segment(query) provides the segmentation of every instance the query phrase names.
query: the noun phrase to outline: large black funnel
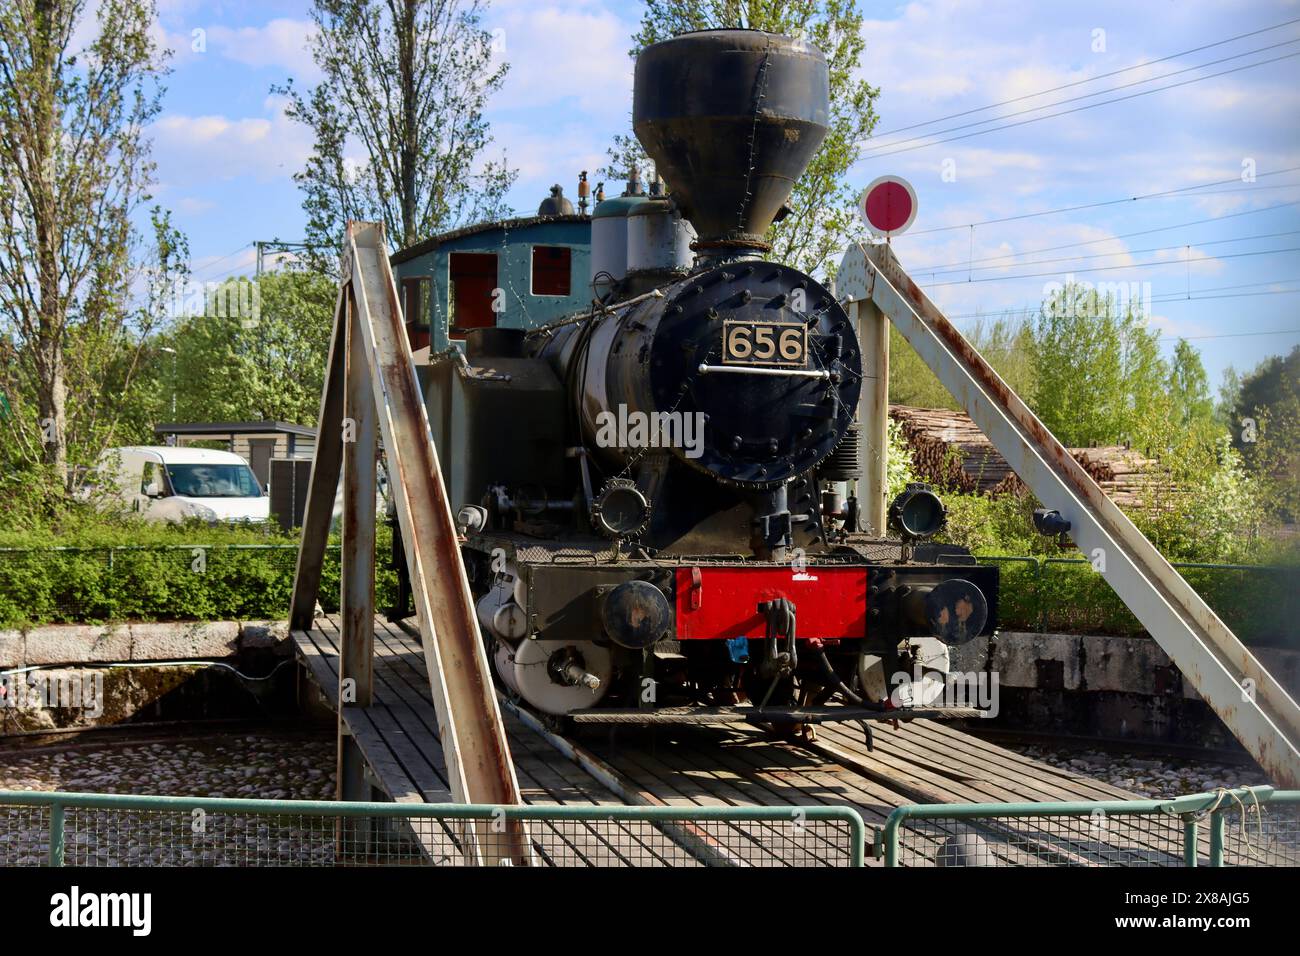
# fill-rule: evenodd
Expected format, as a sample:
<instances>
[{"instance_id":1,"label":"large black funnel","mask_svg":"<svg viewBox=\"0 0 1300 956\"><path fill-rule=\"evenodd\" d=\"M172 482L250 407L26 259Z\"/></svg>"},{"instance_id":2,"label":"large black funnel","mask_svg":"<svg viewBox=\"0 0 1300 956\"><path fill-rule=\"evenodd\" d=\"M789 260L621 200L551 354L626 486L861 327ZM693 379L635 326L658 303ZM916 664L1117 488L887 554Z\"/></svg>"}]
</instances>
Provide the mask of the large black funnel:
<instances>
[{"instance_id":1,"label":"large black funnel","mask_svg":"<svg viewBox=\"0 0 1300 956\"><path fill-rule=\"evenodd\" d=\"M749 30L718 30L687 33L644 48L636 60L633 118L634 131L699 237L695 247L704 258L724 258L768 249L764 235L827 134L829 72L823 54L811 44L790 37Z\"/></svg>"}]
</instances>

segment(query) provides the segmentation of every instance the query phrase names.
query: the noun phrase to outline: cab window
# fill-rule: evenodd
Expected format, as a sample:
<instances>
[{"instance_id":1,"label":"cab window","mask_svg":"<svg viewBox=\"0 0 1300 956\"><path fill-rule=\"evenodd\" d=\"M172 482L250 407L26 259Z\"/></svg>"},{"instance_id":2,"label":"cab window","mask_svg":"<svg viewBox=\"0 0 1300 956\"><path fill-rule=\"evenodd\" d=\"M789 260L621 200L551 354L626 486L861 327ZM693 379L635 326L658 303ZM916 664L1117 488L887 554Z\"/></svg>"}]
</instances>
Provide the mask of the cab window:
<instances>
[{"instance_id":1,"label":"cab window","mask_svg":"<svg viewBox=\"0 0 1300 956\"><path fill-rule=\"evenodd\" d=\"M532 250L532 274L531 293L536 296L569 296L571 291L571 249L567 247L534 246Z\"/></svg>"},{"instance_id":2,"label":"cab window","mask_svg":"<svg viewBox=\"0 0 1300 956\"><path fill-rule=\"evenodd\" d=\"M449 296L450 330L452 338L462 338L468 329L496 326L496 316L493 307L498 287L498 265L496 253L451 253L448 258L450 287Z\"/></svg>"}]
</instances>

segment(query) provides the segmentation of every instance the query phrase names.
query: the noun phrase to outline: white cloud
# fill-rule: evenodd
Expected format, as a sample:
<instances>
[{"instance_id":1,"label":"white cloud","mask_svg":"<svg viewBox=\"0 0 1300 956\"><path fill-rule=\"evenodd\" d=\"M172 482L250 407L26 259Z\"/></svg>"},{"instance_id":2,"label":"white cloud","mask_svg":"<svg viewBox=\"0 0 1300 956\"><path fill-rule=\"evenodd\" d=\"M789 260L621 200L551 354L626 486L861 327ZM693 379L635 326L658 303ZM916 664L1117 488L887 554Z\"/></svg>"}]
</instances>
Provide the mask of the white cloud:
<instances>
[{"instance_id":1,"label":"white cloud","mask_svg":"<svg viewBox=\"0 0 1300 956\"><path fill-rule=\"evenodd\" d=\"M315 30L314 24L304 19L276 18L261 26L234 28L219 25L207 28L209 49L231 60L256 68L272 68L302 81L315 83L321 76L311 56L309 45Z\"/></svg>"},{"instance_id":2,"label":"white cloud","mask_svg":"<svg viewBox=\"0 0 1300 956\"><path fill-rule=\"evenodd\" d=\"M192 215L208 211L216 207L216 203L210 200L189 196L183 196L171 203L173 209L188 215Z\"/></svg>"},{"instance_id":3,"label":"white cloud","mask_svg":"<svg viewBox=\"0 0 1300 956\"><path fill-rule=\"evenodd\" d=\"M302 167L312 150L311 133L284 115L284 98L271 96L264 101L265 116L233 118L218 114L193 116L173 113L163 114L149 129L160 163L168 170L172 181L190 183L247 176L263 181L282 179L287 180Z\"/></svg>"},{"instance_id":4,"label":"white cloud","mask_svg":"<svg viewBox=\"0 0 1300 956\"><path fill-rule=\"evenodd\" d=\"M564 120L579 110L587 117L629 113L631 104L632 62L628 55L633 24L594 4L568 3L561 5L518 4L497 12L489 26L501 29L510 70L502 90L492 101L492 109L502 111L550 105L565 112ZM544 127L550 117L541 111L533 117L535 125Z\"/></svg>"}]
</instances>

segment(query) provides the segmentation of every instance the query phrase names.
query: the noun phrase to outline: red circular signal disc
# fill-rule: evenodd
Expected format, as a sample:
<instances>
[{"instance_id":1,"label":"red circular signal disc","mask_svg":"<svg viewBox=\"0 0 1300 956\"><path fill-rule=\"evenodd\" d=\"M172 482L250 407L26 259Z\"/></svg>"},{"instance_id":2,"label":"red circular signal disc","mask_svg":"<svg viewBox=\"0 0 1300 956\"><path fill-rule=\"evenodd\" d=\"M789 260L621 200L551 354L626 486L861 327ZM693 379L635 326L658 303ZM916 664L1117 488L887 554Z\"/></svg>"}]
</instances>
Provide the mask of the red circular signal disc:
<instances>
[{"instance_id":1,"label":"red circular signal disc","mask_svg":"<svg viewBox=\"0 0 1300 956\"><path fill-rule=\"evenodd\" d=\"M916 193L910 183L900 177L887 175L877 178L862 193L858 206L860 214L874 235L888 237L904 232L915 220L918 208Z\"/></svg>"}]
</instances>

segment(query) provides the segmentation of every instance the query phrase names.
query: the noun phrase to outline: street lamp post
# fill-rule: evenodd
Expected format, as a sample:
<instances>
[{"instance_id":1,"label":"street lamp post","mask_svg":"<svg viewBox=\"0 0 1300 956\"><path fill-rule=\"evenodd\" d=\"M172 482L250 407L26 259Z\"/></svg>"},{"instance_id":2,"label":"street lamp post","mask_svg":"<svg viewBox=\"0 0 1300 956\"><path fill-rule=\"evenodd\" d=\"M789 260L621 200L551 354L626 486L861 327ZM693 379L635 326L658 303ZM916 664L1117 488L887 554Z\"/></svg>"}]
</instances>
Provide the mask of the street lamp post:
<instances>
[{"instance_id":1,"label":"street lamp post","mask_svg":"<svg viewBox=\"0 0 1300 956\"><path fill-rule=\"evenodd\" d=\"M164 346L159 348L161 352L171 354L172 358L171 405L171 416L174 423L176 412L177 366L177 351L173 348Z\"/></svg>"}]
</instances>

